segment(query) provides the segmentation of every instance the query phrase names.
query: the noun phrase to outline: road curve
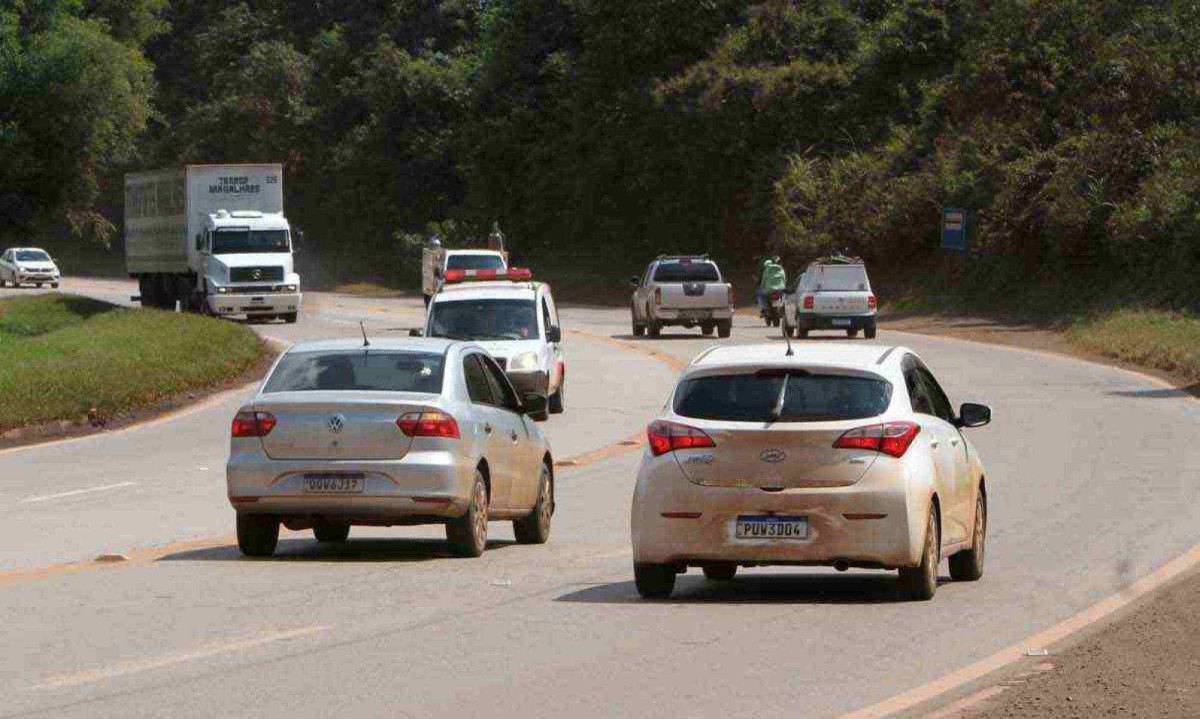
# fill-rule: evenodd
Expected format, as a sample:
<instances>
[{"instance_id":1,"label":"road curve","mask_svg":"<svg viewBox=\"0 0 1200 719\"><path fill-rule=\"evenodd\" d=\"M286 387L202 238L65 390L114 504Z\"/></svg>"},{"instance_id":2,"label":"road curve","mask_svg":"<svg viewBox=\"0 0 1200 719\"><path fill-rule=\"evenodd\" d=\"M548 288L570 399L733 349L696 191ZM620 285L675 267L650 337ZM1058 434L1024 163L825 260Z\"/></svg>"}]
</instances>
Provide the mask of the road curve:
<instances>
[{"instance_id":1,"label":"road curve","mask_svg":"<svg viewBox=\"0 0 1200 719\"><path fill-rule=\"evenodd\" d=\"M1200 451L1195 445L1200 416L1193 401L1136 375L1074 360L976 344L882 332L877 344L903 343L921 352L956 402L971 399L992 403L996 422L972 436L988 465L991 512L988 574L979 584L944 584L932 603L895 603L891 574L788 569L749 571L728 586L708 585L696 571L682 578L671 602L641 603L633 590L628 543L628 507L639 455L630 452L559 472L559 510L550 544L543 547L516 546L502 533L480 560L451 559L435 529L356 530L344 548L322 548L303 533L285 538L276 561L242 561L227 539L161 553L161 558L0 584L0 614L8 650L0 658L0 716L319 715L457 716L474 712L523 717L755 714L831 716L867 706L970 664L1074 615L1200 543ZM0 455L0 567L28 567L89 556L114 547L140 547L230 531L220 471L232 398L172 423L60 447ZM675 371L644 353L628 351L628 314L616 309L567 308L571 369L568 413L548 424L553 442L584 451L635 432L665 396ZM287 338L357 331L357 318L376 315L380 328L412 326L421 309L413 303L325 296L316 297L316 312L295 327L265 326ZM689 332L636 344L683 362L712 342ZM741 317L729 342L763 341L769 332ZM21 500L125 482L135 484L30 503ZM90 294L123 291L100 283L79 283Z\"/></svg>"}]
</instances>

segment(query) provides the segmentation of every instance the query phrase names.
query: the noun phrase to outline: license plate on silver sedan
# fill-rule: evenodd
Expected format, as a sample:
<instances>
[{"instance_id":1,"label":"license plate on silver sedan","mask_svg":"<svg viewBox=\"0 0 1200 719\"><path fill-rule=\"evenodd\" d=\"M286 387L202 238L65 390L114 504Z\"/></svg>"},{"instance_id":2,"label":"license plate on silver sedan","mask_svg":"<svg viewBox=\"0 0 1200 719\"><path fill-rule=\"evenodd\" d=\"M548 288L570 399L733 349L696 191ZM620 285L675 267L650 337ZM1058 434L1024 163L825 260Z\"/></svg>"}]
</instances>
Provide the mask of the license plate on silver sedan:
<instances>
[{"instance_id":1,"label":"license plate on silver sedan","mask_svg":"<svg viewBox=\"0 0 1200 719\"><path fill-rule=\"evenodd\" d=\"M307 494L357 494L364 492L365 482L365 477L361 475L334 475L308 474L303 477L303 491Z\"/></svg>"},{"instance_id":2,"label":"license plate on silver sedan","mask_svg":"<svg viewBox=\"0 0 1200 719\"><path fill-rule=\"evenodd\" d=\"M735 536L739 539L783 539L804 540L808 538L808 517L772 516L765 516L739 516L736 521Z\"/></svg>"}]
</instances>

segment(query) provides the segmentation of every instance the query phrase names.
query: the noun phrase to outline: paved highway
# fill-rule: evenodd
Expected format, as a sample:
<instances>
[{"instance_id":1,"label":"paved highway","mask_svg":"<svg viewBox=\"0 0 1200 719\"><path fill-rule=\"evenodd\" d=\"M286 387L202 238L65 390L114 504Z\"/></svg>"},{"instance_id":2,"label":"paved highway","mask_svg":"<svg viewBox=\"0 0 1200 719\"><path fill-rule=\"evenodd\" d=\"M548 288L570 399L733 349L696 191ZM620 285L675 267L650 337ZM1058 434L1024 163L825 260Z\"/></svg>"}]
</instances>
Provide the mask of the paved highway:
<instances>
[{"instance_id":1,"label":"paved highway","mask_svg":"<svg viewBox=\"0 0 1200 719\"><path fill-rule=\"evenodd\" d=\"M545 425L560 459L578 461L559 468L558 511L548 546L517 546L501 524L482 560L451 559L436 528L355 529L345 547L319 547L308 532L286 535L274 560L244 561L235 549L222 475L230 416L245 393L232 393L175 418L117 433L0 454L0 621L5 649L0 659L0 716L472 716L832 716L869 705L965 666L1083 610L1200 543L1200 416L1192 401L1133 374L1059 357L882 331L877 345L904 343L921 353L956 402L972 399L992 404L996 421L972 435L989 468L990 530L987 575L979 584L945 584L931 603L896 603L891 573L797 569L749 570L725 587L706 583L696 570L681 578L672 601L643 603L632 586L627 513L640 452L619 443L638 433L665 397L679 365L713 342L692 331L636 342L629 339L627 310L564 308L569 363L567 412ZM420 302L312 295L299 324L255 327L285 340L357 334L359 318L380 334L420 324ZM113 300L129 296L129 283L69 280L63 288ZM729 343L759 342L772 333L742 316ZM103 552L125 552L130 561L110 564L89 561Z\"/></svg>"}]
</instances>

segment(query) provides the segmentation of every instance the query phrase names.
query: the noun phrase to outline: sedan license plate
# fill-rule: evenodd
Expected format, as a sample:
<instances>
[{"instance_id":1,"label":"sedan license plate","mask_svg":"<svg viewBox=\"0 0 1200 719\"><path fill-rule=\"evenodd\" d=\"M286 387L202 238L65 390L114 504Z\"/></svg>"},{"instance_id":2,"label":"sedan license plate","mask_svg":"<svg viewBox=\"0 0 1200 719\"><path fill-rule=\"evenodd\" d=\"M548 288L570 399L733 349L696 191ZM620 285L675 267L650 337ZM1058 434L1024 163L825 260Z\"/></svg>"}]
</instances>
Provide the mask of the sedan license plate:
<instances>
[{"instance_id":1,"label":"sedan license plate","mask_svg":"<svg viewBox=\"0 0 1200 719\"><path fill-rule=\"evenodd\" d=\"M847 327L851 325L851 320L847 319L833 319L831 325L841 327Z\"/></svg>"},{"instance_id":2,"label":"sedan license plate","mask_svg":"<svg viewBox=\"0 0 1200 719\"><path fill-rule=\"evenodd\" d=\"M808 538L808 517L754 516L739 516L736 521L736 529L735 536L739 539L783 539L804 540Z\"/></svg>"},{"instance_id":3,"label":"sedan license plate","mask_svg":"<svg viewBox=\"0 0 1200 719\"><path fill-rule=\"evenodd\" d=\"M309 474L304 476L304 494L358 494L364 492L365 482L365 477L361 475L333 475Z\"/></svg>"}]
</instances>

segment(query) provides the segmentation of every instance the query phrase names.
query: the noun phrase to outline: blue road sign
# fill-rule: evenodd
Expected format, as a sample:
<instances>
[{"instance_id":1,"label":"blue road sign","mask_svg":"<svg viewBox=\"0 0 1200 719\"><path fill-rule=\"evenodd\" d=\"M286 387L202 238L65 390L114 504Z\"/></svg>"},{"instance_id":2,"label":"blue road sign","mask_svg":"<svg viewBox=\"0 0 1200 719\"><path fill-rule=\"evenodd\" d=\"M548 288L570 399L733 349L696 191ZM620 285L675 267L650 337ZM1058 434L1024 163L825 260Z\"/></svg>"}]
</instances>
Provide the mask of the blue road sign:
<instances>
[{"instance_id":1,"label":"blue road sign","mask_svg":"<svg viewBox=\"0 0 1200 719\"><path fill-rule=\"evenodd\" d=\"M968 232L969 212L963 209L947 208L943 212L943 219L941 239L941 247L946 250L961 252L966 252L968 248Z\"/></svg>"}]
</instances>

